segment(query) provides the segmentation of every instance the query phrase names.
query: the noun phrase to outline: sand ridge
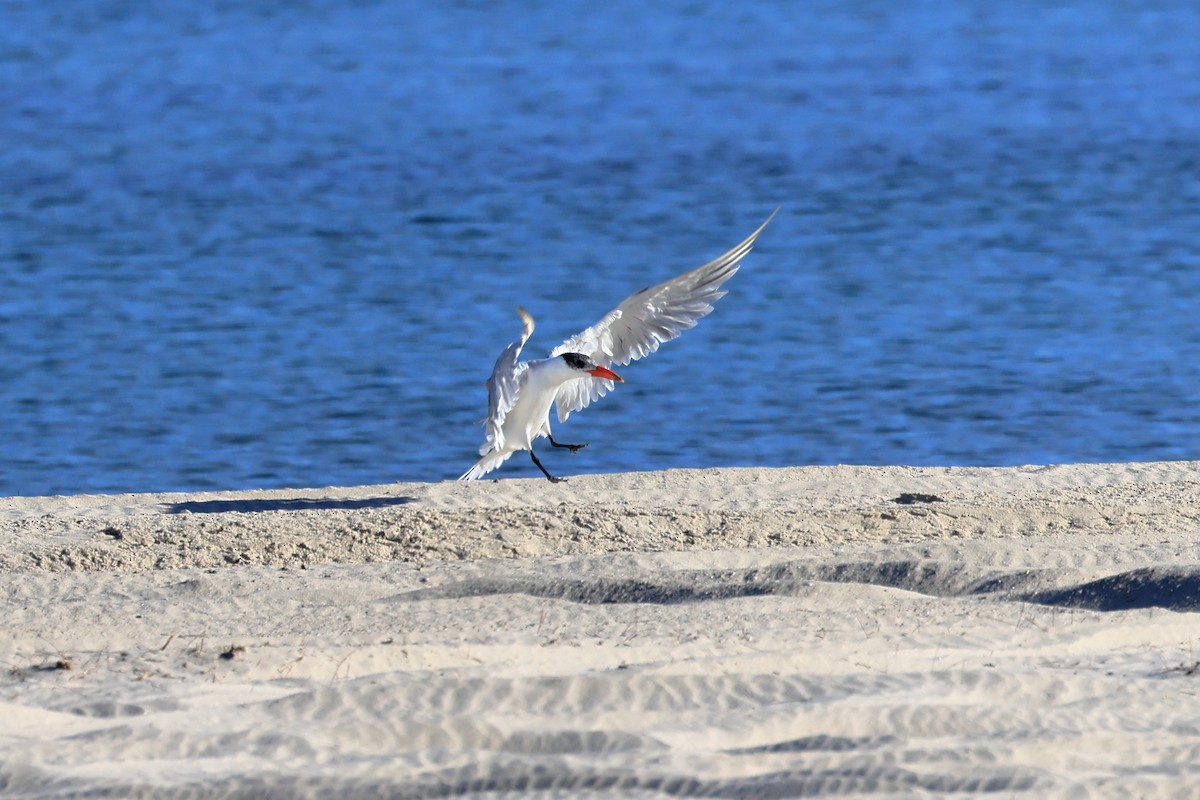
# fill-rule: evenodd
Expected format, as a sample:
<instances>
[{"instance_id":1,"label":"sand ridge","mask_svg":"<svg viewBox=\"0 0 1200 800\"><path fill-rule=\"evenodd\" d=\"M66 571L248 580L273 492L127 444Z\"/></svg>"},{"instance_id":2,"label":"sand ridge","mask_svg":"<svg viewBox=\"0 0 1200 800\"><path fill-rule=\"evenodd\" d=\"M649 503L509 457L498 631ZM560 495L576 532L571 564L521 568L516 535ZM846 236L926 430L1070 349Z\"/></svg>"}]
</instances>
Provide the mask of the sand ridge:
<instances>
[{"instance_id":1,"label":"sand ridge","mask_svg":"<svg viewBox=\"0 0 1200 800\"><path fill-rule=\"evenodd\" d=\"M0 528L9 544L0 552L0 570L143 569L409 560L414 561L591 554L606 552L787 547L871 542L890 543L954 537L985 538L1119 532L1132 535L1195 527L1200 519L1200 465L1179 463L987 469L854 467L702 470L577 477L561 485L530 479L465 484L452 482L313 490L0 499Z\"/></svg>"}]
</instances>

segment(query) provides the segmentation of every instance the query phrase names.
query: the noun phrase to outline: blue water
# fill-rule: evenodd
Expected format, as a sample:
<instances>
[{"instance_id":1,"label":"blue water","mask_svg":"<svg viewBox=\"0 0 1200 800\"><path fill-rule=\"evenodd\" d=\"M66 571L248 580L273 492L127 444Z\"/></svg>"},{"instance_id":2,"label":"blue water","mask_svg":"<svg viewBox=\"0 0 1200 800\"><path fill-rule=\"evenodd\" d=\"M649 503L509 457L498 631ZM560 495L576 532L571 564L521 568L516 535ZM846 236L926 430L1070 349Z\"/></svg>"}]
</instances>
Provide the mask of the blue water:
<instances>
[{"instance_id":1,"label":"blue water","mask_svg":"<svg viewBox=\"0 0 1200 800\"><path fill-rule=\"evenodd\" d=\"M500 350L519 333L518 302L540 321L530 352L537 356L597 318L630 291L708 260L743 238L777 205L784 206L711 318L625 373L627 384L556 431L592 446L576 455L547 451L544 462L559 474L682 467L856 463L977 465L1200 458L1200 6L1193 2L738 2L305 2L17 2L0 5L0 495L328 485L450 479L474 462L486 400L483 382ZM537 475L519 455L498 476Z\"/></svg>"}]
</instances>

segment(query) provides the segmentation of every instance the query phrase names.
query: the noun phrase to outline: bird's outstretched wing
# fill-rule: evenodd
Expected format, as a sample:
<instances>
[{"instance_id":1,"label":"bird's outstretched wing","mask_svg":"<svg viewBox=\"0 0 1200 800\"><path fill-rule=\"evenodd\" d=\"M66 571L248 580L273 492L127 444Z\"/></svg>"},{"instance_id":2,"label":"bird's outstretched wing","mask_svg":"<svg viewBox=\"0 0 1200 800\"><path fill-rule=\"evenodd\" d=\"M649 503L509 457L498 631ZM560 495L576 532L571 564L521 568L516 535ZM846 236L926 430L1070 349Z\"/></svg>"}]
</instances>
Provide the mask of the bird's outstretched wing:
<instances>
[{"instance_id":1,"label":"bird's outstretched wing","mask_svg":"<svg viewBox=\"0 0 1200 800\"><path fill-rule=\"evenodd\" d=\"M516 403L520 385L520 377L527 368L527 364L519 361L521 350L533 332L535 325L533 318L524 308L518 306L517 311L523 321L523 330L519 340L511 343L497 359L492 373L486 383L488 391L488 416L485 422L487 440L479 451L481 455L504 448L502 428L504 419Z\"/></svg>"},{"instance_id":2,"label":"bird's outstretched wing","mask_svg":"<svg viewBox=\"0 0 1200 800\"><path fill-rule=\"evenodd\" d=\"M550 353L551 357L570 352L584 353L601 366L624 365L656 351L660 345L677 337L713 310L712 304L727 293L720 286L736 273L758 237L780 209L776 209L760 226L742 242L721 256L695 269L655 286L644 288L625 299L597 323L563 342ZM560 421L565 421L572 412L581 410L613 388L613 381L593 378L578 378L563 384L557 392L555 401Z\"/></svg>"}]
</instances>

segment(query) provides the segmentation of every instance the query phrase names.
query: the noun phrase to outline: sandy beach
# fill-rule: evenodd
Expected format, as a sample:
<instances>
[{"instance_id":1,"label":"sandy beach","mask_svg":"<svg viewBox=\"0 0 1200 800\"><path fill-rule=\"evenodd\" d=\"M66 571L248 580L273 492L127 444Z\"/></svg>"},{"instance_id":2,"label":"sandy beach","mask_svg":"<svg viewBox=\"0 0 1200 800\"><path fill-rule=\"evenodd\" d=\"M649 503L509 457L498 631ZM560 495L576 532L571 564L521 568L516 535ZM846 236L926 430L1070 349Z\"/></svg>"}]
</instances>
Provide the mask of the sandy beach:
<instances>
[{"instance_id":1,"label":"sandy beach","mask_svg":"<svg viewBox=\"0 0 1200 800\"><path fill-rule=\"evenodd\" d=\"M999 468L830 467L675 471L576 477L561 485L533 479L218 493L0 499L0 585L5 613L0 645L0 796L23 798L114 797L891 797L988 795L1037 798L1197 797L1200 777L1200 462Z\"/></svg>"}]
</instances>

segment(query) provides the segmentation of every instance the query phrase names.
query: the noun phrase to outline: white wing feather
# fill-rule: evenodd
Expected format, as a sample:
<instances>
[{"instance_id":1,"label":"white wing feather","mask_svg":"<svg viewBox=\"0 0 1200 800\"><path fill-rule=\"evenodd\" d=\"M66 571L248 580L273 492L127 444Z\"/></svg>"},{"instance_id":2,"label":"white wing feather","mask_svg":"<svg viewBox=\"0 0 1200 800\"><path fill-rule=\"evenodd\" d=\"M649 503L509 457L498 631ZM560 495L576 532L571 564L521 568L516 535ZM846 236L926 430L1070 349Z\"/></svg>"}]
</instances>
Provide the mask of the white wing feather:
<instances>
[{"instance_id":1,"label":"white wing feather","mask_svg":"<svg viewBox=\"0 0 1200 800\"><path fill-rule=\"evenodd\" d=\"M479 451L481 456L504 447L502 428L505 418L517 402L522 375L528 368L526 363L519 361L521 350L533 332L535 325L532 316L524 309L518 306L517 311L523 321L523 330L520 339L510 344L497 359L493 372L486 383L488 391L488 416L485 422L487 439Z\"/></svg>"},{"instance_id":2,"label":"white wing feather","mask_svg":"<svg viewBox=\"0 0 1200 800\"><path fill-rule=\"evenodd\" d=\"M694 327L701 318L712 312L714 303L727 293L719 287L738 271L742 260L779 209L777 208L749 237L726 253L702 266L655 286L644 288L625 299L597 323L563 342L550 353L551 358L569 352L584 353L601 366L625 365L658 350L660 344L678 337L683 331ZM581 410L610 391L614 385L612 381L588 377L571 380L561 386L555 399L559 420L564 422L572 412Z\"/></svg>"}]
</instances>

